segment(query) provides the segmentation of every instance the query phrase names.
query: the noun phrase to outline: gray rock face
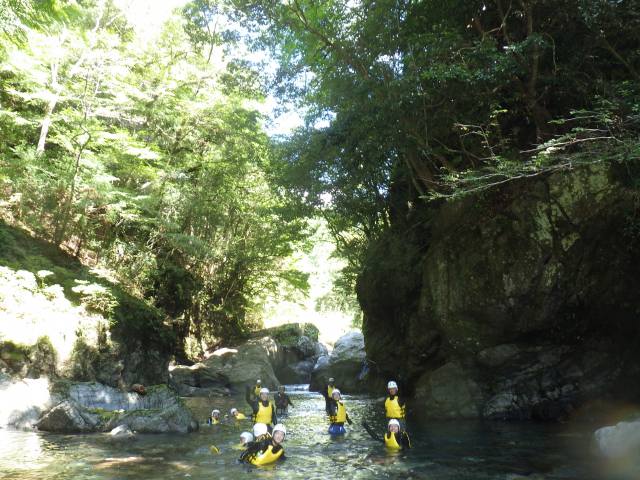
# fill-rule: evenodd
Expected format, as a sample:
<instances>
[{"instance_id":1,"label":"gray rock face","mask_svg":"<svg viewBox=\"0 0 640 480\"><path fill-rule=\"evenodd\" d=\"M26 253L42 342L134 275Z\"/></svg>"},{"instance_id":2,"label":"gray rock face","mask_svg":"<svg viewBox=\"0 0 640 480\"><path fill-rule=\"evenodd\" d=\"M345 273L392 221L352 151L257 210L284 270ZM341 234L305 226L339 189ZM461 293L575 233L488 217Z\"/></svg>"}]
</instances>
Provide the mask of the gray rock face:
<instances>
[{"instance_id":1,"label":"gray rock face","mask_svg":"<svg viewBox=\"0 0 640 480\"><path fill-rule=\"evenodd\" d=\"M84 433L96 431L100 420L98 415L94 414L70 401L66 401L59 404L45 414L36 425L39 430L62 433Z\"/></svg>"},{"instance_id":2,"label":"gray rock face","mask_svg":"<svg viewBox=\"0 0 640 480\"><path fill-rule=\"evenodd\" d=\"M445 418L477 418L480 413L479 406L481 399L481 394L479 386L463 368L457 363L451 362L434 371L428 372L417 382L415 394L415 406L417 412L424 412L428 417Z\"/></svg>"},{"instance_id":3,"label":"gray rock face","mask_svg":"<svg viewBox=\"0 0 640 480\"><path fill-rule=\"evenodd\" d=\"M341 391L349 393L362 390L364 385L363 380L363 368L366 358L365 351L364 338L362 332L350 332L341 337L337 340L333 350L329 356L321 356L317 361L312 373L310 388L313 390L318 390L324 387L330 377L334 378L337 386Z\"/></svg>"},{"instance_id":4,"label":"gray rock face","mask_svg":"<svg viewBox=\"0 0 640 480\"><path fill-rule=\"evenodd\" d=\"M313 368L319 353L326 353L326 347L309 336L302 334L305 330L297 324L291 324L261 332L278 334L282 340L277 340L271 336L257 336L237 346L220 349L211 353L206 360L191 366L180 365L170 368L170 384L183 396L196 396L227 395L234 391L241 393L246 385L253 385L257 379L261 379L263 385L274 390L282 383L300 384L309 382Z\"/></svg>"},{"instance_id":5,"label":"gray rock face","mask_svg":"<svg viewBox=\"0 0 640 480\"><path fill-rule=\"evenodd\" d=\"M190 392L195 394L204 393L202 389L233 390L237 392L243 391L245 385L253 385L257 379L261 379L263 385L274 390L280 385L271 363L277 357L278 345L271 337L263 337L250 340L239 346L232 348L223 348L216 351L208 358L202 362L189 367L185 366L177 366L170 370L170 382L181 394ZM200 389L194 391L188 387Z\"/></svg>"},{"instance_id":6,"label":"gray rock face","mask_svg":"<svg viewBox=\"0 0 640 480\"><path fill-rule=\"evenodd\" d=\"M484 194L442 204L416 208L411 217L399 216L394 227L369 248L368 260L358 280L358 296L364 312L363 330L366 338L367 356L377 368L380 378L403 378L408 392L420 388L424 399L437 403L424 384L433 385L432 373L453 362L463 366L466 378L479 386L478 415L489 418L561 419L583 403L607 394L622 401L640 400L640 383L632 381L640 372L640 358L637 354L637 287L640 283L640 238L629 231L629 218L637 218L636 188L626 172L616 166L603 164L512 183ZM442 410L445 416L460 409L454 404ZM452 376L451 387L460 381Z\"/></svg>"},{"instance_id":7,"label":"gray rock face","mask_svg":"<svg viewBox=\"0 0 640 480\"><path fill-rule=\"evenodd\" d=\"M58 400L56 405L45 414L36 425L39 430L64 433L97 432L110 431L117 427L125 425L136 431L144 433L166 433L170 432L185 433L196 430L198 425L189 410L185 407L177 396L165 386L161 385L147 388L147 394L143 396L136 393L122 392L107 386L95 383L79 383L70 385L53 396Z\"/></svg>"}]
</instances>

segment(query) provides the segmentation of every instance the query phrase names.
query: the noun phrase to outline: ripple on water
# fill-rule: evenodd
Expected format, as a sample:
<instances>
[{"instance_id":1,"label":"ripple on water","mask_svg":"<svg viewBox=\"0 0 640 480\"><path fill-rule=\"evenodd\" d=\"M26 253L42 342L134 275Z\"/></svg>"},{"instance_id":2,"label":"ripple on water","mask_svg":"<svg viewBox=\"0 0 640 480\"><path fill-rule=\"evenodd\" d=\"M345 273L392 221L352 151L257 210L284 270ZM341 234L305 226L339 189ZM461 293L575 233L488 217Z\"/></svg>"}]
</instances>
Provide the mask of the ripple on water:
<instances>
[{"instance_id":1,"label":"ripple on water","mask_svg":"<svg viewBox=\"0 0 640 480\"><path fill-rule=\"evenodd\" d=\"M360 396L344 398L353 423L344 437L333 438L328 435L323 397L297 386L288 390L295 406L282 421L287 425L286 460L271 466L258 468L237 462L240 431L252 429L250 421L229 422L213 426L204 425L204 420L214 406L227 413L234 406L248 414L249 410L241 396L218 399L186 399L187 403L202 422L201 431L190 435L140 435L128 442L113 442L105 435L58 435L0 430L0 478L27 480L61 480L218 479L242 480L247 479L387 479L472 480L569 479L592 480L607 478L588 450L589 434L560 427L529 424L504 424L469 422L434 422L420 425L409 422L414 448L411 452L387 452L382 445L372 440L359 424L365 419L380 431L384 428L381 402ZM616 480L636 480L640 477L611 476ZM215 445L221 453L211 454L210 445Z\"/></svg>"}]
</instances>

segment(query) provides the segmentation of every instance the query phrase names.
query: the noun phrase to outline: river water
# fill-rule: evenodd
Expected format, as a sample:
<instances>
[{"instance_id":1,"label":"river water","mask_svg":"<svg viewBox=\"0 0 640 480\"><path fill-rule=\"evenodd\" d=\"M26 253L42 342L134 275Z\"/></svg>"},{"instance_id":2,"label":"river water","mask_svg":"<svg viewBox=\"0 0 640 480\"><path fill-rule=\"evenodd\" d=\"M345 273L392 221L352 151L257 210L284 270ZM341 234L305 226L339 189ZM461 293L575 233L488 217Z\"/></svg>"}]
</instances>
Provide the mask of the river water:
<instances>
[{"instance_id":1,"label":"river water","mask_svg":"<svg viewBox=\"0 0 640 480\"><path fill-rule=\"evenodd\" d=\"M93 479L97 480L142 479L230 479L237 480L253 478L278 479L418 479L441 480L524 479L639 480L640 471L630 472L622 467L606 464L592 452L590 429L581 430L575 426L522 423L434 422L420 424L408 422L414 448L406 453L391 453L371 438L359 424L364 419L380 430L384 429L382 403L365 396L345 396L345 403L354 423L343 438L333 439L328 435L323 397L292 385L288 390L295 406L283 420L288 430L285 446L286 459L272 466L254 467L237 463L239 434L252 428L249 420L209 426L203 422L212 408L218 408L224 412L235 406L247 414L249 409L242 398L186 399L187 404L202 421L200 432L186 435L139 435L130 440L113 441L107 434L63 435L5 430L0 430L0 479L40 480ZM221 453L211 453L210 445L215 445Z\"/></svg>"}]
</instances>

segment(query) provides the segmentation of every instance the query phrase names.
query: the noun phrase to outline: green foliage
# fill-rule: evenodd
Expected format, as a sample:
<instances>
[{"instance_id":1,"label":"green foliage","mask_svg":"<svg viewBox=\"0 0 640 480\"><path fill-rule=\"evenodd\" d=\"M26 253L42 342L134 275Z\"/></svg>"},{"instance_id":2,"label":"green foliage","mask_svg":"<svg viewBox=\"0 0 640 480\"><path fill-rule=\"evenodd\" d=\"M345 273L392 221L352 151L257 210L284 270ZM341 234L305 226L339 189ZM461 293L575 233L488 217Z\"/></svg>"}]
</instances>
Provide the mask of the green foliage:
<instances>
[{"instance_id":1,"label":"green foliage","mask_svg":"<svg viewBox=\"0 0 640 480\"><path fill-rule=\"evenodd\" d=\"M72 291L81 295L81 303L89 311L99 313L106 317L110 317L112 314L114 309L118 304L115 297L108 288L102 285L84 280L75 280L78 285L72 288Z\"/></svg>"},{"instance_id":2,"label":"green foliage","mask_svg":"<svg viewBox=\"0 0 640 480\"><path fill-rule=\"evenodd\" d=\"M64 2L48 2L59 14L46 14L50 7L29 2L12 2L14 19L38 18L32 22L19 20L28 37L16 44L0 36L0 167L0 209L6 217L90 264L114 270L124 289L145 299L136 302L115 286L90 275L68 275L64 268L15 248L11 262L54 272L41 282L63 284L66 293L92 310L110 318L113 338L169 350L193 334L200 344L248 331L257 319L247 317L246 312L255 308L262 293L282 283L299 290L307 287L304 276L290 270L284 261L304 239L304 221L292 214L289 201L272 181L277 160L262 129L263 117L249 105L263 97L255 72L234 51L238 36L232 10L221 3L196 0L168 19L155 41L143 47L112 2L88 2L75 12Z\"/></svg>"},{"instance_id":3,"label":"green foliage","mask_svg":"<svg viewBox=\"0 0 640 480\"><path fill-rule=\"evenodd\" d=\"M512 3L499 0L403 1L392 0L352 2L346 0L269 2L233 0L254 30L257 48L269 48L281 66L271 81L280 97L308 111L306 126L279 143L279 154L286 160L277 174L283 186L300 204L301 211L312 211L325 217L344 257L350 262L345 279L352 288L364 262L364 251L388 230L412 228L431 207L426 202L478 192L510 181L565 168L576 163L637 158L637 86L640 80L640 4L631 1L569 0L526 0Z\"/></svg>"}]
</instances>

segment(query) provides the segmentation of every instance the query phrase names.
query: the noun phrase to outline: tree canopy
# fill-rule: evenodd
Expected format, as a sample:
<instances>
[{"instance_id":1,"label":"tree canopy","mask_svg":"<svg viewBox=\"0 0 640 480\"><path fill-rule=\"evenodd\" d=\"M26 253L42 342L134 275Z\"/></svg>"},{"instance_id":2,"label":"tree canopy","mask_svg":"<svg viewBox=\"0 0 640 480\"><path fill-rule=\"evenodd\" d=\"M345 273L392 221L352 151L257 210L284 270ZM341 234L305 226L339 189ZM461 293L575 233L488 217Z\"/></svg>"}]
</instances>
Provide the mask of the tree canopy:
<instances>
[{"instance_id":1,"label":"tree canopy","mask_svg":"<svg viewBox=\"0 0 640 480\"><path fill-rule=\"evenodd\" d=\"M306 275L291 269L286 259L305 243L306 220L292 214L285 197L272 180L275 159L263 126L264 120L252 105L264 95L255 73L233 54L236 40L229 15L222 10L203 11L203 1L190 2L169 18L153 43L140 43L124 12L109 0L66 2L34 2L26 1L3 2L0 47L0 180L4 214L90 263L114 268L123 283L164 311L180 339L195 338L195 353L207 343L241 334L257 322L254 312L258 295L282 283L296 289L306 289Z\"/></svg>"}]
</instances>

